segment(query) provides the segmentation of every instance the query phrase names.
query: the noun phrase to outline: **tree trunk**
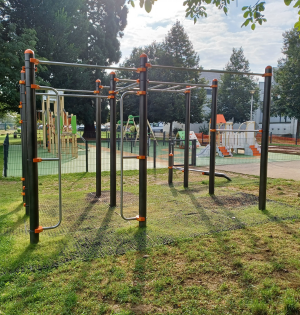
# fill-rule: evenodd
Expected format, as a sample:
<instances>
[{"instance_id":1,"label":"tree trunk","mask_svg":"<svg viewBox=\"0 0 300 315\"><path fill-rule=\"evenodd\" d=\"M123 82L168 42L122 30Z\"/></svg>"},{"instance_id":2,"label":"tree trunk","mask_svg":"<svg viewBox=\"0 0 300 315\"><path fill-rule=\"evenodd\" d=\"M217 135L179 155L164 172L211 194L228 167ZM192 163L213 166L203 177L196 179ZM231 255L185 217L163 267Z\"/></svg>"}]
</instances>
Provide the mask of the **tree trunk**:
<instances>
[{"instance_id":1,"label":"tree trunk","mask_svg":"<svg viewBox=\"0 0 300 315\"><path fill-rule=\"evenodd\" d=\"M169 135L169 139L172 139L173 138L172 133L172 128L173 122L170 123Z\"/></svg>"},{"instance_id":2,"label":"tree trunk","mask_svg":"<svg viewBox=\"0 0 300 315\"><path fill-rule=\"evenodd\" d=\"M95 128L94 124L85 124L84 132L83 134L83 138L87 140L92 140L96 138L96 135Z\"/></svg>"}]
</instances>

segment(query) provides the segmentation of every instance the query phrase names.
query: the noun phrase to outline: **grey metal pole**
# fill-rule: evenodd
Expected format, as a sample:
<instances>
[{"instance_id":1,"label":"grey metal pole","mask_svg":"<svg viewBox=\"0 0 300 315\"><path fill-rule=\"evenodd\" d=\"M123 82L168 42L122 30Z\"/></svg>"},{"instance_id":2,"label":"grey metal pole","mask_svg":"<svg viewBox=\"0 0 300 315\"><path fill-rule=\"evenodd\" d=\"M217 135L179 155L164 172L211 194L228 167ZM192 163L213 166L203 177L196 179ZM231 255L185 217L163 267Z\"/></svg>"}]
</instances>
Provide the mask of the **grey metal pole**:
<instances>
[{"instance_id":1,"label":"grey metal pole","mask_svg":"<svg viewBox=\"0 0 300 315\"><path fill-rule=\"evenodd\" d=\"M101 99L97 98L96 101L96 197L100 197L101 195ZM101 84L101 80L97 79L96 82L96 94L100 94L99 84L100 85Z\"/></svg>"},{"instance_id":2,"label":"grey metal pole","mask_svg":"<svg viewBox=\"0 0 300 315\"><path fill-rule=\"evenodd\" d=\"M139 146L139 219L139 227L146 227L147 205L147 84L148 77L147 72L147 66L148 58L146 54L140 54L140 67L138 70L140 73L140 84L139 82L140 91L136 92L139 94L139 128L140 133Z\"/></svg>"},{"instance_id":3,"label":"grey metal pole","mask_svg":"<svg viewBox=\"0 0 300 315\"><path fill-rule=\"evenodd\" d=\"M209 177L209 194L212 195L214 194L215 178L215 167L216 145L216 132L217 110L217 96L218 80L214 79L212 83L212 100L211 119L210 140L210 156Z\"/></svg>"},{"instance_id":4,"label":"grey metal pole","mask_svg":"<svg viewBox=\"0 0 300 315\"><path fill-rule=\"evenodd\" d=\"M116 76L115 72L111 72L110 75L110 90L109 92L110 96L109 95L110 103L110 206L115 208L116 204L116 80Z\"/></svg>"},{"instance_id":5,"label":"grey metal pole","mask_svg":"<svg viewBox=\"0 0 300 315\"><path fill-rule=\"evenodd\" d=\"M35 87L35 66L32 60L34 57L34 52L28 48L25 52L25 80L26 102L27 141L27 161L28 193L29 197L28 202L29 202L30 224L30 244L37 244L39 241L39 207L38 184L38 166L34 159L37 158L37 131L36 110Z\"/></svg>"},{"instance_id":6,"label":"grey metal pole","mask_svg":"<svg viewBox=\"0 0 300 315\"><path fill-rule=\"evenodd\" d=\"M19 105L21 117L21 133L22 155L22 176L21 180L22 182L23 200L23 204L25 208L25 211L26 215L29 215L28 193L27 176L27 144L26 123L26 110L25 89L25 67L22 67L21 73L20 90L20 105Z\"/></svg>"},{"instance_id":7,"label":"grey metal pole","mask_svg":"<svg viewBox=\"0 0 300 315\"><path fill-rule=\"evenodd\" d=\"M268 156L269 127L270 129L270 116L271 94L272 72L272 66L267 66L265 70L264 96L263 107L263 114L262 131L261 152L260 175L259 198L259 210L266 210L266 200L267 178Z\"/></svg>"},{"instance_id":8,"label":"grey metal pole","mask_svg":"<svg viewBox=\"0 0 300 315\"><path fill-rule=\"evenodd\" d=\"M189 169L189 143L190 123L190 110L191 94L191 90L189 89L185 91L185 118L185 137L184 156L184 187L188 189ZM190 88L188 85L186 88Z\"/></svg>"},{"instance_id":9,"label":"grey metal pole","mask_svg":"<svg viewBox=\"0 0 300 315\"><path fill-rule=\"evenodd\" d=\"M88 172L88 141L87 139L85 143L86 155L86 172Z\"/></svg>"},{"instance_id":10,"label":"grey metal pole","mask_svg":"<svg viewBox=\"0 0 300 315\"><path fill-rule=\"evenodd\" d=\"M157 146L157 142L155 141L153 141L153 168L156 169L156 156Z\"/></svg>"},{"instance_id":11,"label":"grey metal pole","mask_svg":"<svg viewBox=\"0 0 300 315\"><path fill-rule=\"evenodd\" d=\"M171 146L169 146L169 163L168 170L169 168L168 179L168 183L170 186L173 182L173 170L174 160L174 156L171 152Z\"/></svg>"}]
</instances>

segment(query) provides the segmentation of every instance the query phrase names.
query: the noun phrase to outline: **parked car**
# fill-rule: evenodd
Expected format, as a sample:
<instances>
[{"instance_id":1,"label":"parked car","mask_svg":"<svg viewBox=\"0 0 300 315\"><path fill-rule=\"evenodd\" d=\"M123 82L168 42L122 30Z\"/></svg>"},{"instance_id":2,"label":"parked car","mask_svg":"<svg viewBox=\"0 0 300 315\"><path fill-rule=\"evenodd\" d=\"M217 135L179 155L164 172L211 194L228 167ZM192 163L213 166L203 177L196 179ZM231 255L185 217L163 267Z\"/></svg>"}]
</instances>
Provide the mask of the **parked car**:
<instances>
[{"instance_id":1,"label":"parked car","mask_svg":"<svg viewBox=\"0 0 300 315\"><path fill-rule=\"evenodd\" d=\"M84 127L86 127L82 124L78 126L77 127L77 131L84 131Z\"/></svg>"},{"instance_id":2,"label":"parked car","mask_svg":"<svg viewBox=\"0 0 300 315\"><path fill-rule=\"evenodd\" d=\"M163 123L161 122L156 123L154 122L155 123L150 123L151 129L152 127L153 132L161 132L162 134L163 130Z\"/></svg>"}]
</instances>

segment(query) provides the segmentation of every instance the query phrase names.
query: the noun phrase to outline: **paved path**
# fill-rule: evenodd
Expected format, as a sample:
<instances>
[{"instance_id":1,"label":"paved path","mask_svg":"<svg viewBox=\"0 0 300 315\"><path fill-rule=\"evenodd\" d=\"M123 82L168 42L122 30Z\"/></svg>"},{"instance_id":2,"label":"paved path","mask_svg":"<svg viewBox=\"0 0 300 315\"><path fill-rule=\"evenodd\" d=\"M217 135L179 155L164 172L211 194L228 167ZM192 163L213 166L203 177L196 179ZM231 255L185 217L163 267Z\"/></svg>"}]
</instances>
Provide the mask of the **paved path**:
<instances>
[{"instance_id":1,"label":"paved path","mask_svg":"<svg viewBox=\"0 0 300 315\"><path fill-rule=\"evenodd\" d=\"M300 181L300 161L282 161L280 162L274 162L268 163L268 169L267 176L271 178L278 178L291 179L295 180ZM246 163L248 164L230 165L226 165L216 166L216 170L220 170L225 171L239 173L259 176L260 168L260 163Z\"/></svg>"}]
</instances>

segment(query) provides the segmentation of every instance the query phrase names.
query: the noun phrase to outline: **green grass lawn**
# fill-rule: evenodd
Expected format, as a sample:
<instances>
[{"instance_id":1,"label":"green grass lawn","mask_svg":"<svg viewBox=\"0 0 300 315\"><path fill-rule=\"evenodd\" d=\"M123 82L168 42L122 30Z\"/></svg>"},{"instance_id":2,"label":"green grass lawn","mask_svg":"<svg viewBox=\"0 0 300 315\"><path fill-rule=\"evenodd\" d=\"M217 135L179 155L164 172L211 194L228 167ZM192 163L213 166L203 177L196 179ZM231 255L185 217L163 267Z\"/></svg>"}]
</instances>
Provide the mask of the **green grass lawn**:
<instances>
[{"instance_id":1,"label":"green grass lawn","mask_svg":"<svg viewBox=\"0 0 300 315\"><path fill-rule=\"evenodd\" d=\"M39 245L29 245L28 224L21 198L21 182L14 178L0 180L0 314L215 314L300 314L300 257L299 182L279 179L268 179L267 211L259 211L257 206L258 178L254 176L243 176L231 173L232 183L217 177L215 196L208 196L208 177L190 172L190 184L188 190L182 187L183 176L181 172L174 172L174 186L167 186L168 170L148 170L148 207L147 228L139 230L137 222L124 222L119 215L119 198L115 209L108 207L110 180L108 171L102 175L102 200L94 199L95 181L93 173L68 174L62 177L63 197L63 223L58 229L41 233ZM39 181L41 225L49 225L57 223L57 176L40 176ZM129 216L138 214L138 172L126 171L124 179L124 213Z\"/></svg>"}]
</instances>

